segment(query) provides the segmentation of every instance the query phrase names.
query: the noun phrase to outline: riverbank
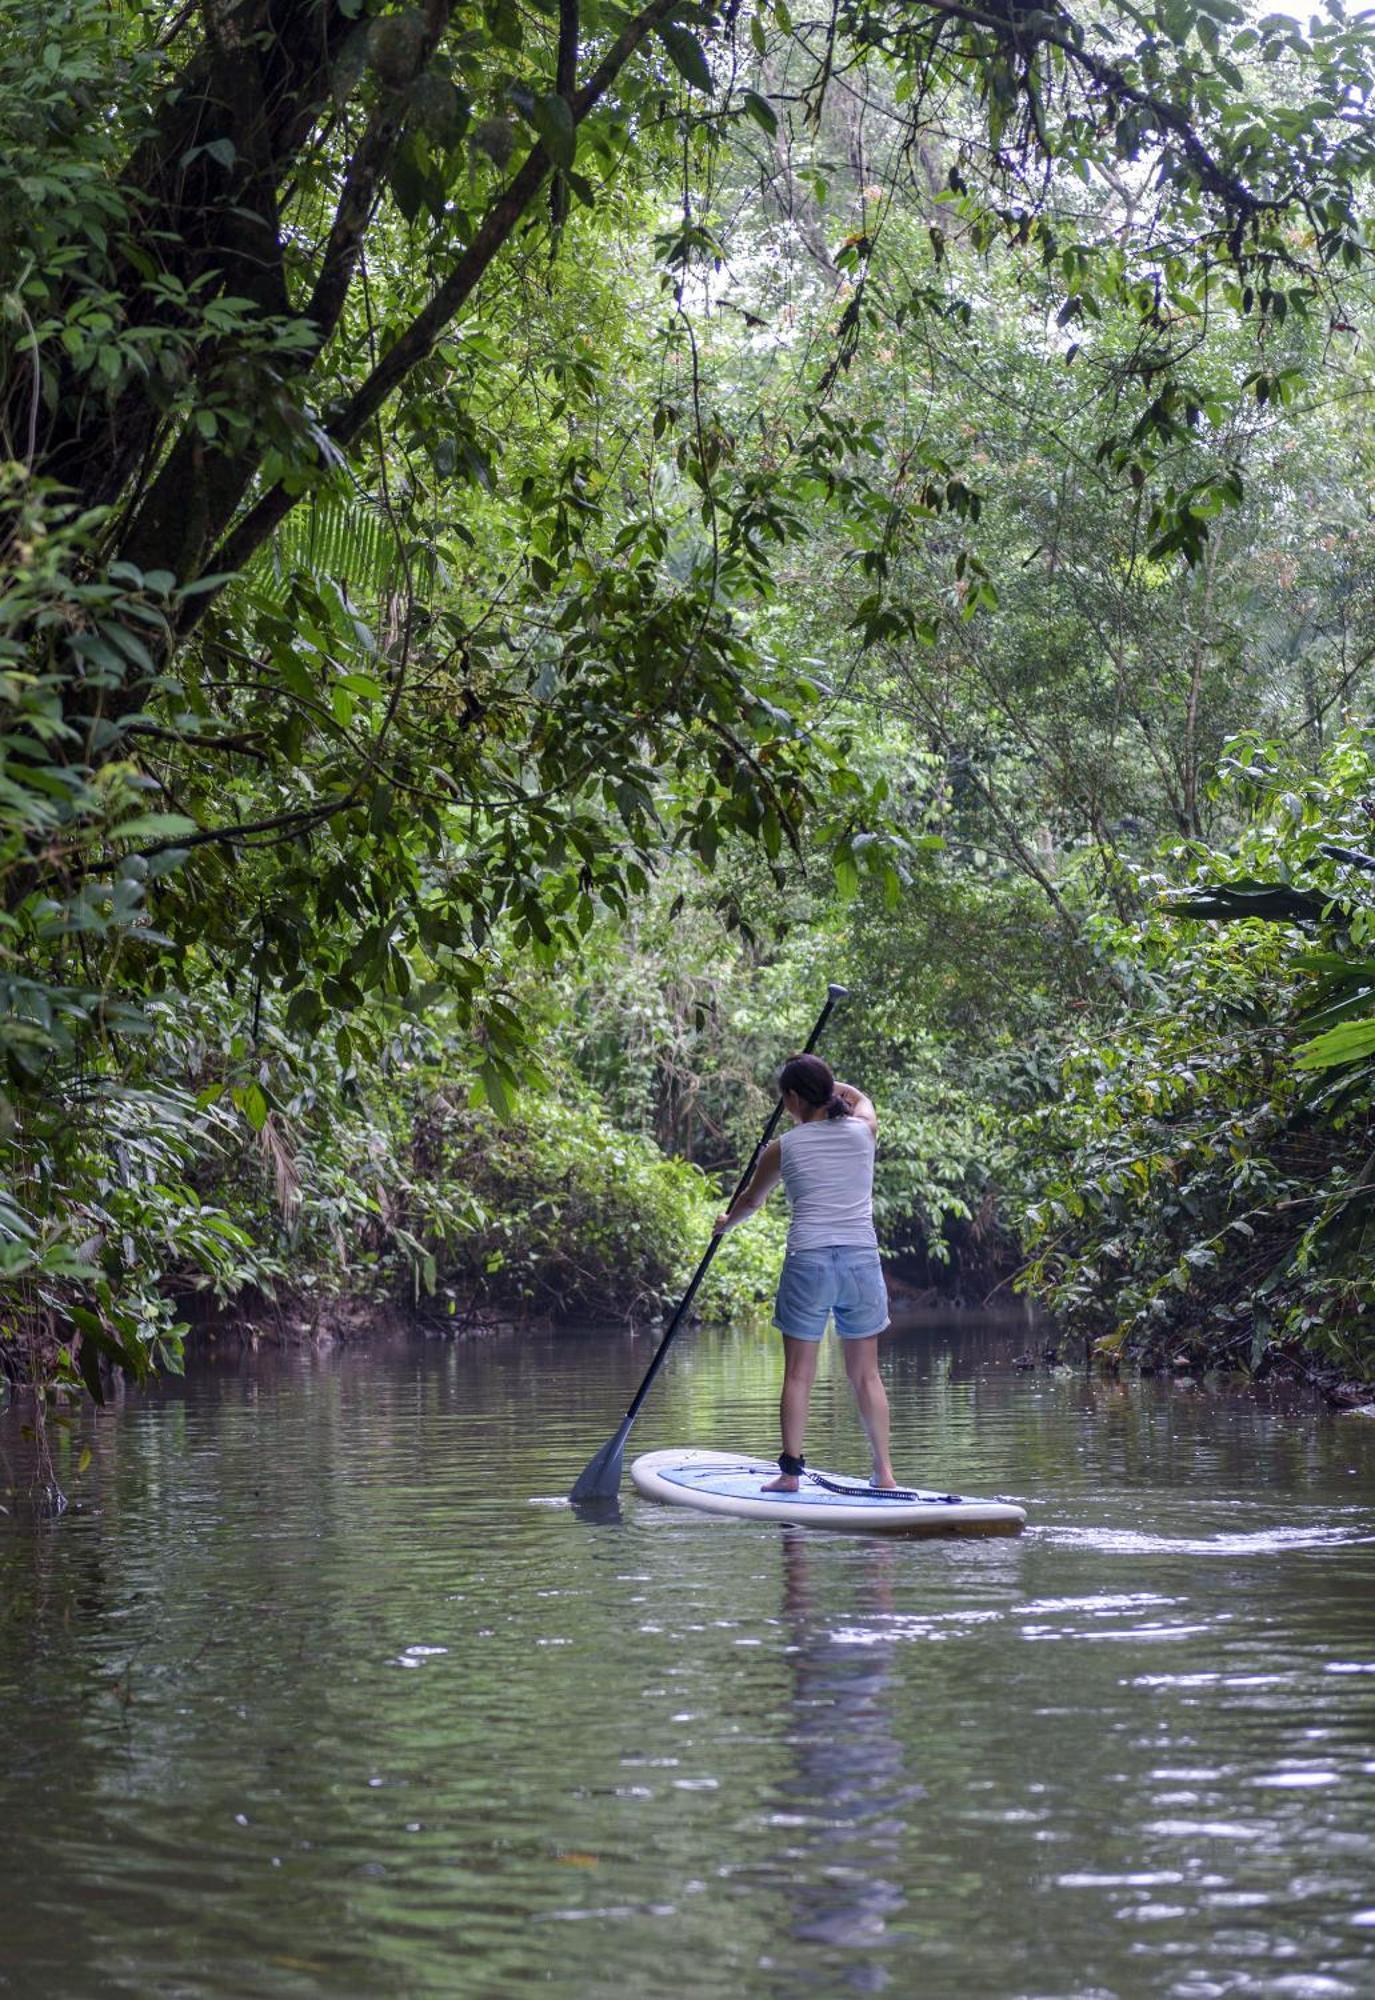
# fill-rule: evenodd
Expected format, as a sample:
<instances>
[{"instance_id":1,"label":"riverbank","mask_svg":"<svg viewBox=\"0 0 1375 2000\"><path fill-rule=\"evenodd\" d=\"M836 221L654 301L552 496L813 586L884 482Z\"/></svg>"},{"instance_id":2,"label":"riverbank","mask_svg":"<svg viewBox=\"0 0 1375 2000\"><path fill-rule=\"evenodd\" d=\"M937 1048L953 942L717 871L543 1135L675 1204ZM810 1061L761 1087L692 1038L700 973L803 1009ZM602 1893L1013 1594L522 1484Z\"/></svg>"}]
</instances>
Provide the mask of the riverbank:
<instances>
[{"instance_id":1,"label":"riverbank","mask_svg":"<svg viewBox=\"0 0 1375 2000\"><path fill-rule=\"evenodd\" d=\"M1061 1376L1066 1369L1105 1380L1169 1382L1184 1393L1256 1394L1278 1406L1375 1413L1375 1380L1357 1380L1299 1346L1270 1346L1255 1372L1197 1348L1143 1355L1102 1353L1095 1342L1068 1335L1029 1299L1010 1296L968 1304L938 1295L885 1267L894 1328L912 1331L928 1326L996 1327L1011 1366L1020 1373ZM204 1307L187 1332L187 1356L237 1348L307 1348L324 1353L338 1347L383 1347L416 1339L462 1342L514 1338L545 1340L558 1322L555 1316L488 1299L446 1310L431 1300L409 1305L395 1300L297 1295L280 1300L260 1298ZM767 1301L756 1301L729 1316L692 1316L694 1333L728 1325L752 1330L770 1343L774 1338ZM661 1334L665 1316L659 1312L636 1323L612 1320L625 1336L649 1344ZM578 1322L583 1327L607 1323L606 1317Z\"/></svg>"},{"instance_id":2,"label":"riverbank","mask_svg":"<svg viewBox=\"0 0 1375 2000\"><path fill-rule=\"evenodd\" d=\"M286 1294L274 1297L253 1293L227 1302L198 1301L184 1337L186 1355L237 1345L248 1349L305 1347L324 1352L343 1346L382 1345L417 1337L462 1341L525 1334L546 1334L552 1323L550 1316L491 1301L408 1303L359 1295Z\"/></svg>"}]
</instances>

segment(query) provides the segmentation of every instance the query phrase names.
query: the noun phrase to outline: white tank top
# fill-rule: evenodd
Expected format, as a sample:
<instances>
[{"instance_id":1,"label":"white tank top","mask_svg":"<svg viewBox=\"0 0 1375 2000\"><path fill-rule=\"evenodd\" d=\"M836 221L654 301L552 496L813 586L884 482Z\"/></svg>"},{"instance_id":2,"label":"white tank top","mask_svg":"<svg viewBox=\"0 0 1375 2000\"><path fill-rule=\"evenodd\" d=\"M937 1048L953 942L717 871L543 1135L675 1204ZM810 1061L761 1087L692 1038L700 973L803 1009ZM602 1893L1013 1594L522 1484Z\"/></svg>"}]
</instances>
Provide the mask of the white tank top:
<instances>
[{"instance_id":1,"label":"white tank top","mask_svg":"<svg viewBox=\"0 0 1375 2000\"><path fill-rule=\"evenodd\" d=\"M781 1171L792 1214L787 1249L791 1251L841 1246L878 1247L871 1206L876 1142L867 1124L855 1116L812 1121L787 1129L780 1137Z\"/></svg>"}]
</instances>

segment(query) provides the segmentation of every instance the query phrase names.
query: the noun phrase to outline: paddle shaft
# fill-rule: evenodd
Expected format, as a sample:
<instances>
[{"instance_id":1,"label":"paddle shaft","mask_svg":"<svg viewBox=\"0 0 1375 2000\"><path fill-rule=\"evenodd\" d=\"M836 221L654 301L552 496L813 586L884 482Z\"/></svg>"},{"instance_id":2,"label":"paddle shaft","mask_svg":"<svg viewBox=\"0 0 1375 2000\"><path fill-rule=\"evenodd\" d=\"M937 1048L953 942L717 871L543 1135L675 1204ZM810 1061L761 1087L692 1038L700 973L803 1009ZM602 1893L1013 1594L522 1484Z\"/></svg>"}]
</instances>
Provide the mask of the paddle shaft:
<instances>
[{"instance_id":1,"label":"paddle shaft","mask_svg":"<svg viewBox=\"0 0 1375 2000\"><path fill-rule=\"evenodd\" d=\"M618 1437L622 1443L660 1369L722 1240L722 1234L714 1234L699 1263L683 1297L674 1313L655 1353L648 1370L627 1411ZM783 1111L783 1101L780 1097L738 1182L727 1208L728 1214L752 1178L757 1162L772 1137ZM828 999L805 1045L804 1053L811 1053L815 1048L838 999L845 996L845 988L831 986Z\"/></svg>"}]
</instances>

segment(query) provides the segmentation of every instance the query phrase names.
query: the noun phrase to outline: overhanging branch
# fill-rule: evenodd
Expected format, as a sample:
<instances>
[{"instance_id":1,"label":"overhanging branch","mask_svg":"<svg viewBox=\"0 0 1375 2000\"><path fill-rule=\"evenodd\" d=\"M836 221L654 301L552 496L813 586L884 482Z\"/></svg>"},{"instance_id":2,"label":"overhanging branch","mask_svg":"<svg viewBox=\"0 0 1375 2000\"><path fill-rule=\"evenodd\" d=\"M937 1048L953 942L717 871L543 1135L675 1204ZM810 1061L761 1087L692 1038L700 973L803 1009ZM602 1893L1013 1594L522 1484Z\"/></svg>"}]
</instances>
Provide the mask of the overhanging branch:
<instances>
[{"instance_id":1,"label":"overhanging branch","mask_svg":"<svg viewBox=\"0 0 1375 2000\"><path fill-rule=\"evenodd\" d=\"M468 300L534 200L552 164L542 142L537 142L510 181L488 208L474 238L437 292L390 348L325 430L331 442L342 449L349 447L409 373L428 356L452 320ZM654 0L625 26L588 81L571 98L575 124L582 124L651 33L681 7L682 0ZM290 510L298 498L279 484L263 495L225 539L207 566L210 572L228 574L239 571ZM195 625L219 592L205 591L191 603L183 633Z\"/></svg>"}]
</instances>

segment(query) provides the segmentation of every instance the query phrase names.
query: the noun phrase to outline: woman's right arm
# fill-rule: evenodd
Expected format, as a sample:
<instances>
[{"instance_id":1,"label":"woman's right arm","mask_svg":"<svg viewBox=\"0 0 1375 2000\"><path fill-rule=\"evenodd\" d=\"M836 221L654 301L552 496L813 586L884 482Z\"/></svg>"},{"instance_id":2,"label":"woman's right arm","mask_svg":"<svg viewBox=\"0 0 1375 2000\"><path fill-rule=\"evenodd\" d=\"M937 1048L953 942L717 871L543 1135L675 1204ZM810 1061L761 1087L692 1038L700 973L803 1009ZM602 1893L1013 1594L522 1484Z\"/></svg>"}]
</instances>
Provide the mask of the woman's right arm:
<instances>
[{"instance_id":1,"label":"woman's right arm","mask_svg":"<svg viewBox=\"0 0 1375 2000\"><path fill-rule=\"evenodd\" d=\"M761 1206L781 1177L781 1144L776 1140L771 1142L761 1155L751 1180L729 1210L717 1218L713 1233L720 1235L744 1220Z\"/></svg>"}]
</instances>

